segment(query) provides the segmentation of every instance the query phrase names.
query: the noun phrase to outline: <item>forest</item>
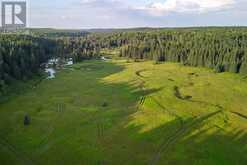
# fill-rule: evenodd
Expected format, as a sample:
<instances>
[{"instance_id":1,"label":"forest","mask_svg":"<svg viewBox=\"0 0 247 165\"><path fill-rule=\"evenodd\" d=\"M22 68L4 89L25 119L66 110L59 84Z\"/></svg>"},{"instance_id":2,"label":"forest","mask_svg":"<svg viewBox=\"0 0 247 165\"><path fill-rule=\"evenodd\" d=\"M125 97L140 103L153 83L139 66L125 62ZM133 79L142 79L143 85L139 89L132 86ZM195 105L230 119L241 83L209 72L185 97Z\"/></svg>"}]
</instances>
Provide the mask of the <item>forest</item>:
<instances>
[{"instance_id":1,"label":"forest","mask_svg":"<svg viewBox=\"0 0 247 165\"><path fill-rule=\"evenodd\" d=\"M3 93L8 85L14 82L14 80L25 80L31 78L33 74L37 74L40 70L40 65L48 60L52 56L54 52L52 49L54 47L55 43L49 40L23 35L0 35L0 93Z\"/></svg>"},{"instance_id":2,"label":"forest","mask_svg":"<svg viewBox=\"0 0 247 165\"><path fill-rule=\"evenodd\" d=\"M165 61L178 62L184 64L184 65L197 66L212 68L219 72L229 71L230 72L247 74L247 33L246 29L224 29L188 30L184 30L172 31L168 31L152 33L144 33L135 34L130 42L122 47L121 52L121 56L133 58L138 59L152 59L156 61Z\"/></svg>"},{"instance_id":3,"label":"forest","mask_svg":"<svg viewBox=\"0 0 247 165\"><path fill-rule=\"evenodd\" d=\"M119 56L137 60L140 59L153 60L157 63L166 61L183 63L184 65L206 67L211 68L219 72L229 72L247 74L247 28L233 28L188 28L166 29L142 29L126 30L99 32L73 32L45 30L33 30L32 35L10 35L0 34L0 90L3 94L5 87L15 80L24 80L28 79L39 72L42 64L51 58L73 58L73 62L79 62L87 59L98 58L102 49L115 49L119 50Z\"/></svg>"},{"instance_id":4,"label":"forest","mask_svg":"<svg viewBox=\"0 0 247 165\"><path fill-rule=\"evenodd\" d=\"M191 66L198 66L212 68L219 72L230 71L228 72L247 74L247 28L187 28L181 29L177 29L163 29L138 31L107 33L94 35L92 34L89 40L99 42L100 48L120 48L120 56L136 59L145 59L154 60L157 62L167 61L176 62Z\"/></svg>"},{"instance_id":5,"label":"forest","mask_svg":"<svg viewBox=\"0 0 247 165\"><path fill-rule=\"evenodd\" d=\"M56 38L50 39L52 38L38 37L26 35L2 34L0 36L0 94L5 93L5 89L12 84L17 80L26 80L30 79L34 75L40 74L42 71L43 64L47 62L51 58L62 58L73 57L74 62L78 62L82 60L91 58L95 56L98 49L90 42L84 38L77 38L75 39L68 37L61 39Z\"/></svg>"}]
</instances>

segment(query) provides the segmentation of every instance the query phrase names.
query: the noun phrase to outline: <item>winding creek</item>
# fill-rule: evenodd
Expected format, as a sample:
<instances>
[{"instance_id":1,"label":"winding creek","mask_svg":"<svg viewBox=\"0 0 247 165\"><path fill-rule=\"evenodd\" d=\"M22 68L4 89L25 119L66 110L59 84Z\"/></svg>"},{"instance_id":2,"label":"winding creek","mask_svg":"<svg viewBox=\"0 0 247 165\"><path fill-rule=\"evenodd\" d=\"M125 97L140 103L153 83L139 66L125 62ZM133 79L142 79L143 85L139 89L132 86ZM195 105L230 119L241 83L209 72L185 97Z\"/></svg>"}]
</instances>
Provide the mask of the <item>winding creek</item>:
<instances>
[{"instance_id":1,"label":"winding creek","mask_svg":"<svg viewBox=\"0 0 247 165\"><path fill-rule=\"evenodd\" d=\"M59 61L61 60L54 58L56 59L50 59L46 64L45 71L47 74L47 78L45 79L54 79L56 76L57 71L56 70L57 66L64 68L62 67L66 66L69 66L74 64L73 61L73 59L71 58L67 59L64 61L62 61L62 64L59 64Z\"/></svg>"},{"instance_id":2,"label":"winding creek","mask_svg":"<svg viewBox=\"0 0 247 165\"><path fill-rule=\"evenodd\" d=\"M55 78L56 70L53 68L46 68L45 71L48 75L47 79L51 79Z\"/></svg>"},{"instance_id":3,"label":"winding creek","mask_svg":"<svg viewBox=\"0 0 247 165\"><path fill-rule=\"evenodd\" d=\"M55 59L57 58L53 59L50 59L46 64L45 71L47 74L48 75L46 79L54 79L56 77L57 69L56 71L56 66L59 65L59 59ZM62 65L60 64L62 67L63 68L65 66L70 66L74 64L73 60L74 59L70 58L66 60L65 60ZM103 56L101 58L102 61L109 61L110 59Z\"/></svg>"}]
</instances>

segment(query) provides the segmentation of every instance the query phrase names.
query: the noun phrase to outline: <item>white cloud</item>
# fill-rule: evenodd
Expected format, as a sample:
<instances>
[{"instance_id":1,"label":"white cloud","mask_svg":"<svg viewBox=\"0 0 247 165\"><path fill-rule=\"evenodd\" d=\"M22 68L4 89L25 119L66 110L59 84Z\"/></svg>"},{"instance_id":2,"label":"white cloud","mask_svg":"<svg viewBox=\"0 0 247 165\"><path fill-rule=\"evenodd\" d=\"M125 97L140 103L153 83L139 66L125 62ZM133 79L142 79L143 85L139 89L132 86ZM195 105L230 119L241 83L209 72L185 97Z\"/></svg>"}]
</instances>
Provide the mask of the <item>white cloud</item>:
<instances>
[{"instance_id":1,"label":"white cloud","mask_svg":"<svg viewBox=\"0 0 247 165\"><path fill-rule=\"evenodd\" d=\"M51 3L42 3L38 0L32 3L33 7L31 8L30 25L36 27L52 27L67 28L71 29L76 28L108 28L141 27L172 27L177 26L181 27L190 26L235 26L237 25L246 26L247 4L247 0L74 0L66 1L62 0L63 3L57 3L58 0L43 0Z\"/></svg>"},{"instance_id":2,"label":"white cloud","mask_svg":"<svg viewBox=\"0 0 247 165\"><path fill-rule=\"evenodd\" d=\"M217 10L225 8L230 6L234 4L235 2L235 0L167 0L163 2L160 2L152 3L143 7L139 7L138 9L145 10L147 10L152 13L158 15L156 14L161 15L165 13L172 12L204 12L212 10Z\"/></svg>"},{"instance_id":3,"label":"white cloud","mask_svg":"<svg viewBox=\"0 0 247 165\"><path fill-rule=\"evenodd\" d=\"M93 3L97 1L95 0L80 0L80 3L83 4Z\"/></svg>"}]
</instances>

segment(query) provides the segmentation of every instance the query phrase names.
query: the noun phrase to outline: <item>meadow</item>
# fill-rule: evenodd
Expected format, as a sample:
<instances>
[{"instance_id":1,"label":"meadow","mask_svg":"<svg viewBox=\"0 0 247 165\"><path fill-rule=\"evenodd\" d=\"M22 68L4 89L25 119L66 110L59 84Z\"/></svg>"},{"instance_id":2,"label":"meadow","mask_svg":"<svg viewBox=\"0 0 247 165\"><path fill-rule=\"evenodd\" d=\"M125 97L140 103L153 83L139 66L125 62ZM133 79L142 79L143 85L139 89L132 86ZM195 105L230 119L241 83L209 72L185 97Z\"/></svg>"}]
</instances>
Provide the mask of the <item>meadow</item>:
<instances>
[{"instance_id":1,"label":"meadow","mask_svg":"<svg viewBox=\"0 0 247 165\"><path fill-rule=\"evenodd\" d=\"M247 165L247 79L243 76L231 73L217 73L210 69L189 67L174 63L166 63L156 64L150 61L136 62L122 59L114 60L100 61L95 60L85 61L59 71L55 79L45 80L34 86L30 81L30 88L24 90L18 94L12 94L5 100L0 103L0 164L7 165L21 164L25 165L30 164L38 165L71 164L77 165L82 164L113 164L134 165L151 164L174 165L178 164L189 165ZM31 120L30 125L24 127L23 120L28 113Z\"/></svg>"}]
</instances>

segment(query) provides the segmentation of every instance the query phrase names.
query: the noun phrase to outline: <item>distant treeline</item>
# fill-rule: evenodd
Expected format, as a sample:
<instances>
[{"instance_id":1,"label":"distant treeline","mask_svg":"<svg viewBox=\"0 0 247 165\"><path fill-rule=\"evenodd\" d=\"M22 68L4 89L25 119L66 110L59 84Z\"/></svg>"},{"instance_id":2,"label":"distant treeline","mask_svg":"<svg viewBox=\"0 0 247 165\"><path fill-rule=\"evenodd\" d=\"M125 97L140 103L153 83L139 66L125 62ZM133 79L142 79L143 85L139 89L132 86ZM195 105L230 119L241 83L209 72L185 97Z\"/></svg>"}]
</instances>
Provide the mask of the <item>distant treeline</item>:
<instances>
[{"instance_id":1,"label":"distant treeline","mask_svg":"<svg viewBox=\"0 0 247 165\"><path fill-rule=\"evenodd\" d=\"M93 39L89 39L88 37L63 37L65 38L60 38L56 40L56 53L57 57L62 58L72 58L74 62L79 62L85 60L94 58L98 58L100 55L100 44Z\"/></svg>"},{"instance_id":2,"label":"distant treeline","mask_svg":"<svg viewBox=\"0 0 247 165\"><path fill-rule=\"evenodd\" d=\"M136 35L130 44L124 46L121 50L121 56L131 57L132 58L149 59L153 59L157 61L168 61L179 62L185 65L206 67L213 68L220 72L228 71L236 73L243 73L247 74L247 29L242 31L238 30L234 31L226 29L227 30L206 31L172 31L149 34L150 33Z\"/></svg>"},{"instance_id":3,"label":"distant treeline","mask_svg":"<svg viewBox=\"0 0 247 165\"><path fill-rule=\"evenodd\" d=\"M35 29L27 29L26 31L33 35L41 37L57 38L60 37L83 37L87 35L88 34L90 34L86 31L80 30L65 30L61 29L57 30L59 29L42 28L40 28Z\"/></svg>"},{"instance_id":4,"label":"distant treeline","mask_svg":"<svg viewBox=\"0 0 247 165\"><path fill-rule=\"evenodd\" d=\"M39 31L35 31L36 35L20 35L0 34L0 94L4 92L5 88L15 80L24 80L29 78L38 73L42 64L46 62L51 58L73 58L73 62L79 62L86 59L98 58L100 55L100 50L118 48L120 51L119 56L136 59L145 59L154 60L157 62L164 61L179 62L185 65L207 67L212 68L220 72L228 71L238 73L247 74L247 28L195 28L173 29L151 29L139 30L137 29L128 31L98 32L87 34L83 34L79 32L80 37L75 35L70 36L64 35L60 32L55 38L45 34L50 33L47 29L45 32Z\"/></svg>"},{"instance_id":5,"label":"distant treeline","mask_svg":"<svg viewBox=\"0 0 247 165\"><path fill-rule=\"evenodd\" d=\"M219 72L230 71L230 72L247 74L247 28L186 28L182 29L164 29L148 31L123 32L108 34L98 34L98 36L94 36L100 44L101 48L121 48L120 52L120 56L136 59L148 59L158 61L156 62L163 61L179 62L185 65L206 67L213 68Z\"/></svg>"}]
</instances>

